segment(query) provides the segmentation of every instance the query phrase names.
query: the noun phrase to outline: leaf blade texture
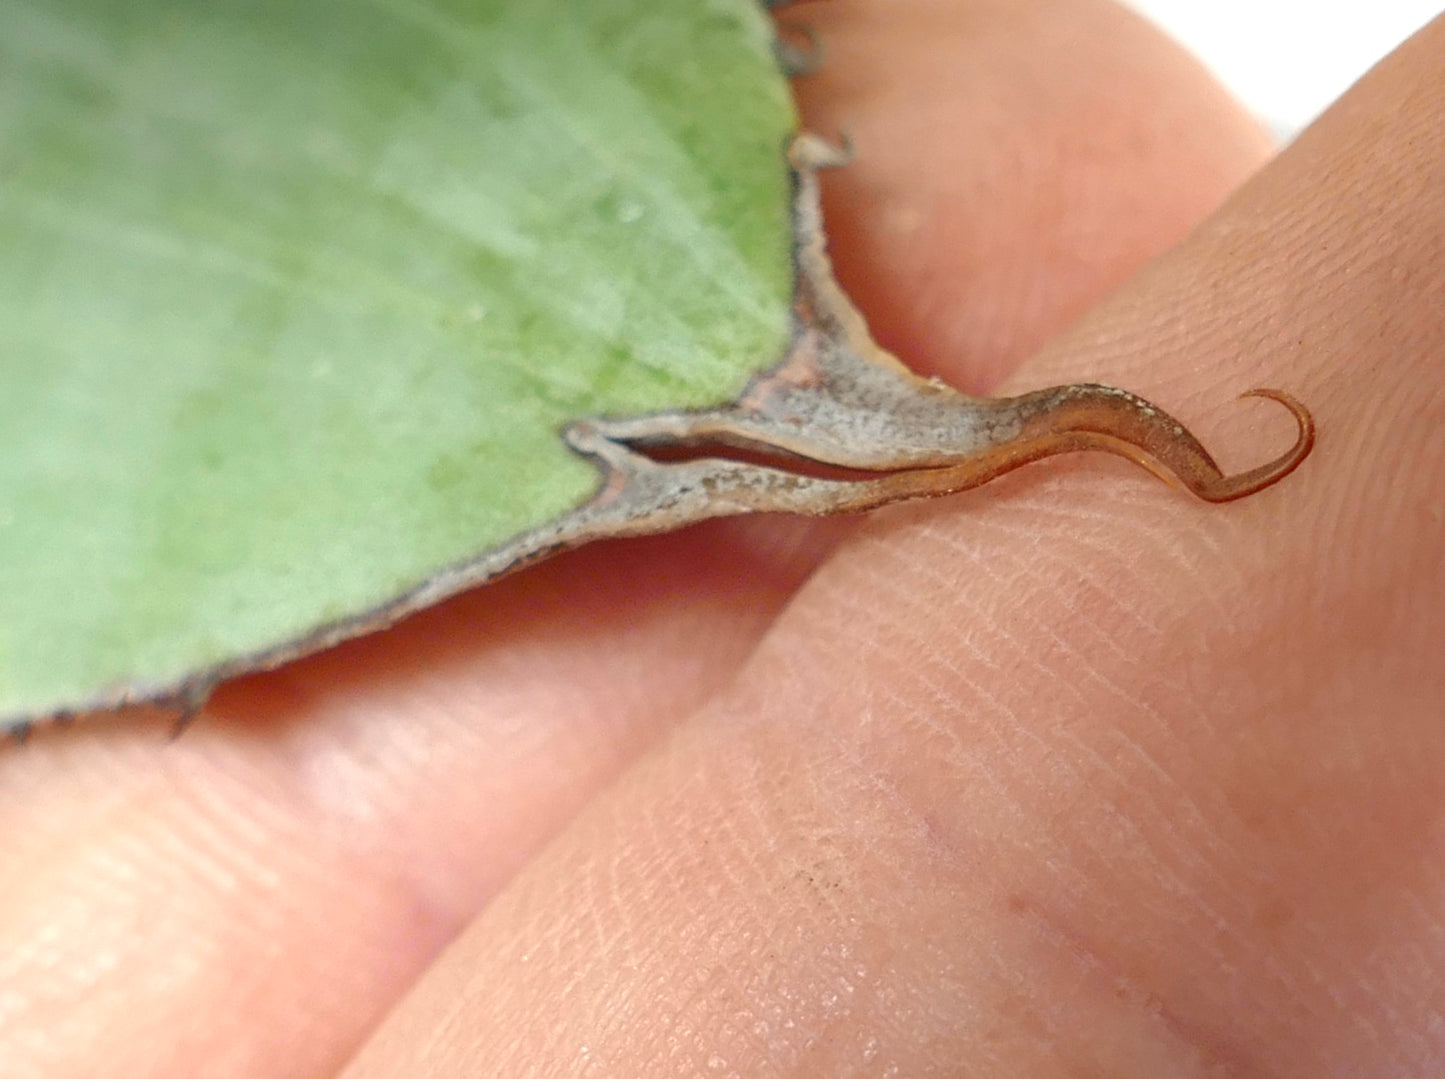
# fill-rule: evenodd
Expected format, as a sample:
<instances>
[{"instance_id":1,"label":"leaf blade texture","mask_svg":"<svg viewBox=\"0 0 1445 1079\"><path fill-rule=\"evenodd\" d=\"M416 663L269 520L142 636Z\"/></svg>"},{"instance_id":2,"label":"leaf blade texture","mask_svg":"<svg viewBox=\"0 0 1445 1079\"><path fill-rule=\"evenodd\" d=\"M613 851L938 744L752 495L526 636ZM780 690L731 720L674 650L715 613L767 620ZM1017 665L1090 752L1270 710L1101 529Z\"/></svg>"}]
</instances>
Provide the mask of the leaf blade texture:
<instances>
[{"instance_id":1,"label":"leaf blade texture","mask_svg":"<svg viewBox=\"0 0 1445 1079\"><path fill-rule=\"evenodd\" d=\"M789 178L780 150L795 121L764 18L752 0L549 0L191 3L178 0L26 0L0 12L0 683L0 717L23 717L146 692L380 608L437 573L573 510L594 494L599 472L562 443L557 432L576 417L709 407L729 401L787 350L792 283Z\"/></svg>"}]
</instances>

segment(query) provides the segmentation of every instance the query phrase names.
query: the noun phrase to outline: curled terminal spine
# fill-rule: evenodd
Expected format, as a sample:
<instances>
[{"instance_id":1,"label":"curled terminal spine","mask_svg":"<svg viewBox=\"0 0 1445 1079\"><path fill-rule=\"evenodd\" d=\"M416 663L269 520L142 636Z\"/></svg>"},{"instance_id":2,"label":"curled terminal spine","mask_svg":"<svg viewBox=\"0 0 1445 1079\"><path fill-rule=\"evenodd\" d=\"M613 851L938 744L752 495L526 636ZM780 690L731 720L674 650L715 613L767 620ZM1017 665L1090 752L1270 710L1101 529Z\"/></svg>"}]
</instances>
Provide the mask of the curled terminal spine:
<instances>
[{"instance_id":1,"label":"curled terminal spine","mask_svg":"<svg viewBox=\"0 0 1445 1079\"><path fill-rule=\"evenodd\" d=\"M1220 503L1242 498L1272 485L1293 471L1310 454L1315 438L1315 424L1309 411L1291 396L1279 390L1259 388L1242 395L1269 398L1288 408L1299 427L1295 443L1279 457L1249 470L1226 476L1203 445L1177 420L1138 396L1115 388L1087 383L1047 389L1016 397L989 402L990 410L1018 420L1017 434L989 446L956 468L970 471L978 484L1028 462L1063 453L1086 450L1111 452L1135 462L1167 482L1181 486L1205 501Z\"/></svg>"}]
</instances>

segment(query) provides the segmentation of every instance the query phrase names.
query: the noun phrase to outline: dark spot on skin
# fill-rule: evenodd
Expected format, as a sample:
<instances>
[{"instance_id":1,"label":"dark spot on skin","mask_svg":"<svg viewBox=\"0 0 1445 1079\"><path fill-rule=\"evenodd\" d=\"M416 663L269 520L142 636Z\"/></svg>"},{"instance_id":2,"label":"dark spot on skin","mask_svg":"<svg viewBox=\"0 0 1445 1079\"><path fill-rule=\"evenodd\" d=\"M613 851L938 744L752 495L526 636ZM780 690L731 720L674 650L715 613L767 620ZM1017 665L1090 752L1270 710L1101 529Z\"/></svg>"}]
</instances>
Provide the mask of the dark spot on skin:
<instances>
[{"instance_id":1,"label":"dark spot on skin","mask_svg":"<svg viewBox=\"0 0 1445 1079\"><path fill-rule=\"evenodd\" d=\"M1253 922L1259 929L1270 932L1274 932L1284 929L1294 922L1298 913L1294 905L1286 900L1277 897L1265 901L1255 912Z\"/></svg>"}]
</instances>

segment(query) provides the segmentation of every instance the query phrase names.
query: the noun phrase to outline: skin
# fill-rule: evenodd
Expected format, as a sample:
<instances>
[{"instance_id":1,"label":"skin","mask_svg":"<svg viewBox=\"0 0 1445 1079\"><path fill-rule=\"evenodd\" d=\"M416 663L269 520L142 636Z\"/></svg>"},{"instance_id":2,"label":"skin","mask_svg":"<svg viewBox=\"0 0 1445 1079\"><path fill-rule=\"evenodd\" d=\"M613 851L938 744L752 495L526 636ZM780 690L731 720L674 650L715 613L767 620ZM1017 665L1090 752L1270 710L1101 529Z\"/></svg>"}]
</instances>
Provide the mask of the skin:
<instances>
[{"instance_id":1,"label":"skin","mask_svg":"<svg viewBox=\"0 0 1445 1079\"><path fill-rule=\"evenodd\" d=\"M506 1075L1435 1076L1445 1070L1445 671L1439 662L1445 635L1445 322L1439 316L1445 280L1445 23L1430 27L1205 221L1268 153L1262 137L1187 59L1134 19L1098 2L833 2L786 13L816 23L830 47L830 67L799 87L812 128L849 127L861 154L827 183L840 275L891 349L967 390L1013 392L1080 379L1129 386L1188 418L1228 472L1266 459L1289 441L1288 415L1233 399L1252 385L1284 386L1314 411L1321 441L1299 471L1265 494L1223 507L1206 506L1099 454L1032 466L968 496L882 512L862 523L722 522L654 540L598 545L444 606L392 631L227 688L178 742L155 714L43 731L0 752L0 1053L7 1076L324 1076Z\"/></svg>"}]
</instances>

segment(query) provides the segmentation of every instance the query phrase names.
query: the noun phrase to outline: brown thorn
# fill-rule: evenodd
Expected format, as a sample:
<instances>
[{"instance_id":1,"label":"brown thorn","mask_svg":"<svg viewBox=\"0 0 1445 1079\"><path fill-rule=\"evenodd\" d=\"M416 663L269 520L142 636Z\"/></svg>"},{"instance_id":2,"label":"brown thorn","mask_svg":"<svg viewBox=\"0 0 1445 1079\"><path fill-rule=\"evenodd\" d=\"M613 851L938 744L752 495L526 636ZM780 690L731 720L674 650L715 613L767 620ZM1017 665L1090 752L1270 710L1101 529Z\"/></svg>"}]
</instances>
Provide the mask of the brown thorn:
<instances>
[{"instance_id":1,"label":"brown thorn","mask_svg":"<svg viewBox=\"0 0 1445 1079\"><path fill-rule=\"evenodd\" d=\"M173 742L179 739L200 716L216 685L215 681L210 679L198 679L185 684L165 703L176 710L168 740Z\"/></svg>"},{"instance_id":2,"label":"brown thorn","mask_svg":"<svg viewBox=\"0 0 1445 1079\"><path fill-rule=\"evenodd\" d=\"M778 34L775 38L775 51L785 75L789 78L807 77L818 73L826 63L826 48L818 31L812 26L779 19L777 23ZM801 43L789 40L786 35L794 35L803 39Z\"/></svg>"},{"instance_id":3,"label":"brown thorn","mask_svg":"<svg viewBox=\"0 0 1445 1079\"><path fill-rule=\"evenodd\" d=\"M1054 388L996 402L994 410L1008 433L980 457L1023 462L1065 452L1089 449L1108 451L1133 461L1167 482L1179 484L1204 500L1217 503L1241 498L1274 484L1295 469L1311 451L1315 437L1314 421L1308 410L1291 396L1273 389L1255 389L1242 396L1262 396L1281 402L1293 413L1300 431L1295 444L1278 458L1245 472L1225 476L1206 449L1177 419L1132 393L1105 386L1082 384Z\"/></svg>"},{"instance_id":4,"label":"brown thorn","mask_svg":"<svg viewBox=\"0 0 1445 1079\"><path fill-rule=\"evenodd\" d=\"M1245 497L1278 482L1299 466L1312 450L1316 439L1316 428L1312 414L1303 404L1285 392L1269 388L1256 388L1241 395L1241 399L1248 397L1260 397L1273 400L1285 406L1293 415L1298 427L1296 442L1290 449L1273 460L1248 471L1222 478L1221 482L1208 492L1195 492L1208 501L1223 502Z\"/></svg>"}]
</instances>

